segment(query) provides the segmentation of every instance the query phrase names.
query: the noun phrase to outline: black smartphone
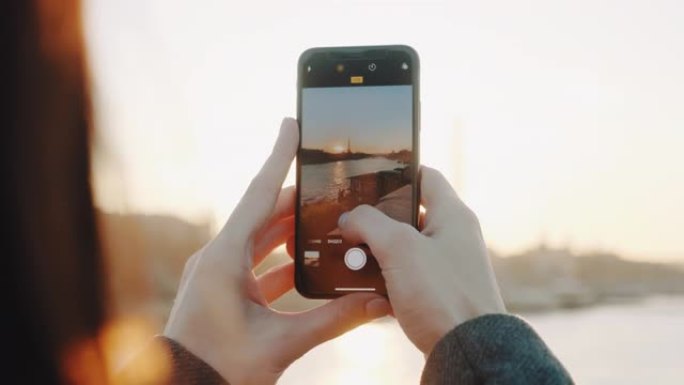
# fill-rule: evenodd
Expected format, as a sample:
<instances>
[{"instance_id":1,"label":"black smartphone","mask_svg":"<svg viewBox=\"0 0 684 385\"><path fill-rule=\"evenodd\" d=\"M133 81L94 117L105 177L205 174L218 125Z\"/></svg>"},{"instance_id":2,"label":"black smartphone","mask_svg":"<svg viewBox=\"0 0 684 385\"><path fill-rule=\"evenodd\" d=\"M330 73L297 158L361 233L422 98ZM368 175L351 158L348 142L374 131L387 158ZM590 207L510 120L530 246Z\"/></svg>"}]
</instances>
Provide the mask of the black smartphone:
<instances>
[{"instance_id":1,"label":"black smartphone","mask_svg":"<svg viewBox=\"0 0 684 385\"><path fill-rule=\"evenodd\" d=\"M300 130L300 143L297 156L297 200L295 210L295 284L299 293L308 298L334 298L352 292L374 292L386 295L385 284L378 264L367 245L350 244L341 237L337 224L340 215L362 204L372 205L396 220L417 226L419 205L417 177L419 157L420 104L419 99L419 59L415 50L407 46L385 46L313 48L301 54L298 65L298 119Z\"/></svg>"}]
</instances>

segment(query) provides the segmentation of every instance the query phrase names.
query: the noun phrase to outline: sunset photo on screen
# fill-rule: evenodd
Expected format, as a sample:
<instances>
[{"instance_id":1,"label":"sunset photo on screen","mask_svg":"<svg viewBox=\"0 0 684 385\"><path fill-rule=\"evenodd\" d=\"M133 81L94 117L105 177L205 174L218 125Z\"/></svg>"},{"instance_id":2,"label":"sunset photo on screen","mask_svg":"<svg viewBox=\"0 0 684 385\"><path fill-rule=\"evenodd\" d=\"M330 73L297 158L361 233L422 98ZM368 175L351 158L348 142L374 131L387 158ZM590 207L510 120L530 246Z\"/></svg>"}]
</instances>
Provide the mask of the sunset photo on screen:
<instances>
[{"instance_id":1,"label":"sunset photo on screen","mask_svg":"<svg viewBox=\"0 0 684 385\"><path fill-rule=\"evenodd\" d=\"M411 223L412 171L412 87L405 85L391 86L303 88L302 135L302 148L300 152L301 177L300 212L304 233L310 239L319 239L337 235L337 221L340 214L362 204L374 206L392 218L407 223Z\"/></svg>"}]
</instances>

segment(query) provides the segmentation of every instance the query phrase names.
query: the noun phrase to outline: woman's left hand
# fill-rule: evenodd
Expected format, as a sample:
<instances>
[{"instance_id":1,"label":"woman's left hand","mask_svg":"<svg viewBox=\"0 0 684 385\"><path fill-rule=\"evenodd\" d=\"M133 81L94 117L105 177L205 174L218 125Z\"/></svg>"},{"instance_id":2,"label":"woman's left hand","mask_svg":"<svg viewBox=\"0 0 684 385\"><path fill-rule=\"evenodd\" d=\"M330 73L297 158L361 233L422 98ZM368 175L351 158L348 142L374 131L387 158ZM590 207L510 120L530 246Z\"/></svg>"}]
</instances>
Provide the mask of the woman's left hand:
<instances>
[{"instance_id":1,"label":"woman's left hand","mask_svg":"<svg viewBox=\"0 0 684 385\"><path fill-rule=\"evenodd\" d=\"M286 117L282 123L278 139L269 158L252 182L238 205L219 234L187 261L173 308L164 332L165 336L173 339L214 368L232 385L249 384L274 384L288 366L312 348L361 324L388 314L390 308L386 298L375 294L365 293L351 294L334 300L313 310L299 313L281 313L270 308L269 304L294 287L294 269L292 261L276 267L258 277L251 271L275 248L291 240L294 234L295 188L281 188L298 146L298 128L295 120Z\"/></svg>"}]
</instances>

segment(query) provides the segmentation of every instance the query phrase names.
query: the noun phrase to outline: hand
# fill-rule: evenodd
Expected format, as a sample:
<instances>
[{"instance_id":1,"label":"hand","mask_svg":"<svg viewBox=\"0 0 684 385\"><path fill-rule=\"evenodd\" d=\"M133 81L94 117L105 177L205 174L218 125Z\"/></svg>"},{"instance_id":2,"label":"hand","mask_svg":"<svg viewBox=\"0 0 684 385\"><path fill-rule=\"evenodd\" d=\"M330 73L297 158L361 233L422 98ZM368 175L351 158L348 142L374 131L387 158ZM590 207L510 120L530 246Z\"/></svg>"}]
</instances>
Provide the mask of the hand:
<instances>
[{"instance_id":1,"label":"hand","mask_svg":"<svg viewBox=\"0 0 684 385\"><path fill-rule=\"evenodd\" d=\"M389 313L389 304L384 297L368 293L348 295L306 312L291 314L277 312L269 308L268 304L293 288L294 269L292 262L277 267L256 278L252 271L274 248L284 243L293 236L295 193L293 188L280 189L295 154L298 143L298 128L294 119L284 119L278 139L268 160L251 183L242 199L217 237L189 259L184 270L179 289L164 335L175 340L214 368L232 385L249 384L273 384L291 363L312 348L361 324Z\"/></svg>"},{"instance_id":2,"label":"hand","mask_svg":"<svg viewBox=\"0 0 684 385\"><path fill-rule=\"evenodd\" d=\"M444 177L436 170L426 167L421 167L421 187L422 203L426 210L421 233L410 225L392 219L370 206L360 206L340 217L339 225L343 238L354 243L367 243L381 267L393 312L405 333L415 346L427 355L441 338L457 325L483 314L506 312L503 304L476 216L458 197Z\"/></svg>"}]
</instances>

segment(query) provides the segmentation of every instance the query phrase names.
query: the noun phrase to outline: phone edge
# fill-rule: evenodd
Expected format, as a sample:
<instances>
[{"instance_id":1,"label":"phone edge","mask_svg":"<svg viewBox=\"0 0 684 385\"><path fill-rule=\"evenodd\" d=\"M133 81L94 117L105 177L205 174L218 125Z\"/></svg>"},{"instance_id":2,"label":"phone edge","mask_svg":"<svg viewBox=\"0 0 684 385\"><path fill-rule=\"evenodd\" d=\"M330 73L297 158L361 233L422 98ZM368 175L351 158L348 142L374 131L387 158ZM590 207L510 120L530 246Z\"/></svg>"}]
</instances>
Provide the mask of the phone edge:
<instances>
[{"instance_id":1,"label":"phone edge","mask_svg":"<svg viewBox=\"0 0 684 385\"><path fill-rule=\"evenodd\" d=\"M334 49L359 49L388 48L401 50L410 55L414 69L412 73L413 99L413 157L413 179L412 190L415 206L412 213L412 226L419 230L420 190L420 147L421 115L420 86L420 57L416 50L409 45L400 44L396 45L355 46L323 47L316 47L308 48L300 54L297 63L297 79L296 83L297 93L296 119L298 124L299 140L297 154L301 151L301 140L302 130L301 126L302 90L302 80L303 62L316 52ZM294 215L295 222L294 253L293 259L295 266L294 278L295 289L300 295L308 299L335 299L350 293L313 293L307 290L302 277L302 261L297 257L298 243L297 230L299 218L300 185L301 177L299 156L297 156L295 164L296 170L296 197Z\"/></svg>"}]
</instances>

